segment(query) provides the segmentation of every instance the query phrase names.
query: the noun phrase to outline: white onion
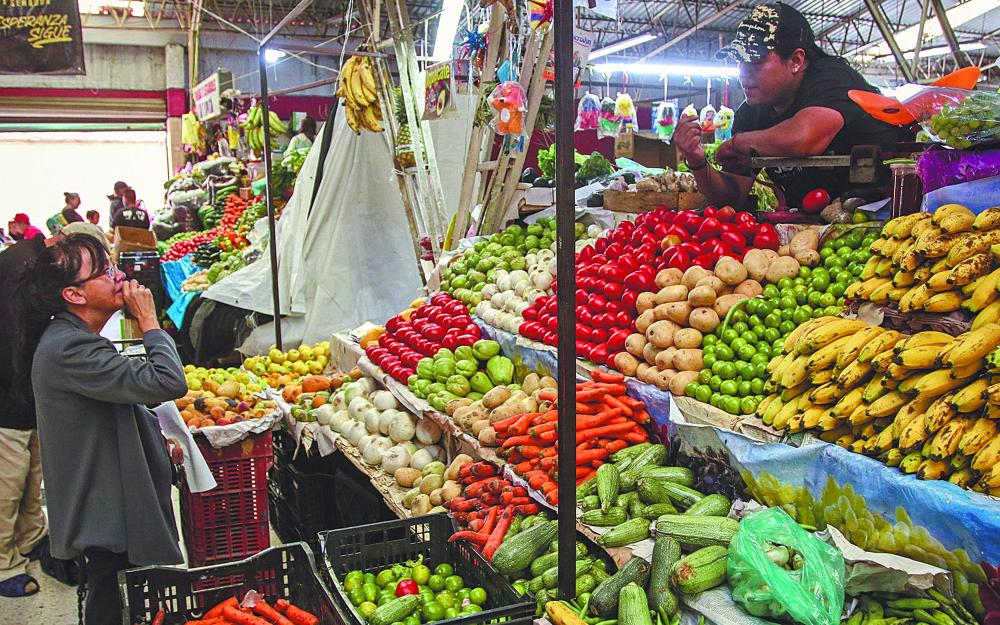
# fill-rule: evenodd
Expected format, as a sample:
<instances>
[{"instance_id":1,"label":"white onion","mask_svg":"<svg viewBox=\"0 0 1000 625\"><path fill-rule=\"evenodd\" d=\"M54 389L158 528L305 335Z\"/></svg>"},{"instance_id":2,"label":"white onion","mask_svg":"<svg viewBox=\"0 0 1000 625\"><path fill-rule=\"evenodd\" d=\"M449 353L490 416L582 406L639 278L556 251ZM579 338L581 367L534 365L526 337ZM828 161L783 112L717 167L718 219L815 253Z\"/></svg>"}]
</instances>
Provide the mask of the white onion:
<instances>
[{"instance_id":1,"label":"white onion","mask_svg":"<svg viewBox=\"0 0 1000 625\"><path fill-rule=\"evenodd\" d=\"M546 294L541 290L533 287L525 291L524 299L527 300L530 305L534 305L537 298Z\"/></svg>"},{"instance_id":2,"label":"white onion","mask_svg":"<svg viewBox=\"0 0 1000 625\"><path fill-rule=\"evenodd\" d=\"M345 411L336 411L331 417L328 424L331 430L339 432L342 426L345 422L351 421L347 412Z\"/></svg>"},{"instance_id":3,"label":"white onion","mask_svg":"<svg viewBox=\"0 0 1000 625\"><path fill-rule=\"evenodd\" d=\"M428 418L423 418L416 425L416 438L422 443L426 445L432 445L436 443L440 440L442 432L440 427L435 422Z\"/></svg>"},{"instance_id":4,"label":"white onion","mask_svg":"<svg viewBox=\"0 0 1000 625\"><path fill-rule=\"evenodd\" d=\"M433 461L433 458L427 448L419 450L411 455L410 462L411 467L422 471L426 465Z\"/></svg>"},{"instance_id":5,"label":"white onion","mask_svg":"<svg viewBox=\"0 0 1000 625\"><path fill-rule=\"evenodd\" d=\"M508 299L508 300L505 304L505 310L509 312L513 312L519 304L523 302L521 298L516 295Z\"/></svg>"},{"instance_id":6,"label":"white onion","mask_svg":"<svg viewBox=\"0 0 1000 625\"><path fill-rule=\"evenodd\" d=\"M484 299L489 299L499 291L496 284L490 283L485 285L480 292Z\"/></svg>"},{"instance_id":7,"label":"white onion","mask_svg":"<svg viewBox=\"0 0 1000 625\"><path fill-rule=\"evenodd\" d=\"M357 421L363 421L365 411L373 405L368 401L367 397L357 397L349 402L348 412L353 419Z\"/></svg>"},{"instance_id":8,"label":"white onion","mask_svg":"<svg viewBox=\"0 0 1000 625\"><path fill-rule=\"evenodd\" d=\"M555 257L555 253L547 249L543 249L536 253L536 257L539 262L547 262L551 259Z\"/></svg>"},{"instance_id":9,"label":"white onion","mask_svg":"<svg viewBox=\"0 0 1000 625\"><path fill-rule=\"evenodd\" d=\"M418 451L420 447L415 443L411 440L407 441L401 442L397 445L405 449L406 449L411 456Z\"/></svg>"},{"instance_id":10,"label":"white onion","mask_svg":"<svg viewBox=\"0 0 1000 625\"><path fill-rule=\"evenodd\" d=\"M342 428L341 433L345 435L351 444L357 446L364 435L365 437L366 429L363 423L356 421L347 421Z\"/></svg>"},{"instance_id":11,"label":"white onion","mask_svg":"<svg viewBox=\"0 0 1000 625\"><path fill-rule=\"evenodd\" d=\"M523 322L523 318L519 316L511 316L507 321L506 326L504 329L508 332L515 334L517 333L520 327Z\"/></svg>"},{"instance_id":12,"label":"white onion","mask_svg":"<svg viewBox=\"0 0 1000 625\"><path fill-rule=\"evenodd\" d=\"M526 266L530 268L533 265L537 263L537 257L535 253L528 253L525 257Z\"/></svg>"},{"instance_id":13,"label":"white onion","mask_svg":"<svg viewBox=\"0 0 1000 625\"><path fill-rule=\"evenodd\" d=\"M476 306L475 311L476 315L482 318L487 311L492 309L492 303L488 300L484 299Z\"/></svg>"},{"instance_id":14,"label":"white onion","mask_svg":"<svg viewBox=\"0 0 1000 625\"><path fill-rule=\"evenodd\" d=\"M493 295L490 299L490 303L492 307L497 309L501 309L505 300L502 297L502 292L498 292L497 294Z\"/></svg>"},{"instance_id":15,"label":"white onion","mask_svg":"<svg viewBox=\"0 0 1000 625\"><path fill-rule=\"evenodd\" d=\"M530 288L530 284L527 279L523 279L515 284L514 289L515 294L520 297L523 297L525 291Z\"/></svg>"},{"instance_id":16,"label":"white onion","mask_svg":"<svg viewBox=\"0 0 1000 625\"><path fill-rule=\"evenodd\" d=\"M496 278L496 285L498 289L502 292L512 290L513 286L509 275L504 275Z\"/></svg>"},{"instance_id":17,"label":"white onion","mask_svg":"<svg viewBox=\"0 0 1000 625\"><path fill-rule=\"evenodd\" d=\"M602 231L601 227L595 224L588 226L587 233L588 238L594 239L602 235Z\"/></svg>"},{"instance_id":18,"label":"white onion","mask_svg":"<svg viewBox=\"0 0 1000 625\"><path fill-rule=\"evenodd\" d=\"M386 438L382 437L378 437L367 445L363 454L363 459L367 464L375 466L382 464L384 454L392 447L392 443Z\"/></svg>"},{"instance_id":19,"label":"white onion","mask_svg":"<svg viewBox=\"0 0 1000 625\"><path fill-rule=\"evenodd\" d=\"M366 394L370 395L375 389L375 383L371 378L363 377L355 382L360 385L366 390Z\"/></svg>"},{"instance_id":20,"label":"white onion","mask_svg":"<svg viewBox=\"0 0 1000 625\"><path fill-rule=\"evenodd\" d=\"M557 262L555 258L552 258L548 263L547 268L550 274L554 276L557 275Z\"/></svg>"},{"instance_id":21,"label":"white onion","mask_svg":"<svg viewBox=\"0 0 1000 625\"><path fill-rule=\"evenodd\" d=\"M409 441L414 437L416 430L414 422L415 417L407 413L397 411L389 425L388 433L391 439L398 443Z\"/></svg>"},{"instance_id":22,"label":"white onion","mask_svg":"<svg viewBox=\"0 0 1000 625\"><path fill-rule=\"evenodd\" d=\"M537 270L532 273L529 279L532 285L536 288L544 290L549 288L554 280L552 274L546 271Z\"/></svg>"},{"instance_id":23,"label":"white onion","mask_svg":"<svg viewBox=\"0 0 1000 625\"><path fill-rule=\"evenodd\" d=\"M500 311L491 308L491 309L486 311L482 317L485 322L490 325L494 325L497 315Z\"/></svg>"},{"instance_id":24,"label":"white onion","mask_svg":"<svg viewBox=\"0 0 1000 625\"><path fill-rule=\"evenodd\" d=\"M329 424L334 413L334 407L330 404L325 404L316 409L315 414L318 422L322 425L327 425Z\"/></svg>"},{"instance_id":25,"label":"white onion","mask_svg":"<svg viewBox=\"0 0 1000 625\"><path fill-rule=\"evenodd\" d=\"M437 461L445 457L444 449L437 445L428 445L425 449L430 455L433 461Z\"/></svg>"},{"instance_id":26,"label":"white onion","mask_svg":"<svg viewBox=\"0 0 1000 625\"><path fill-rule=\"evenodd\" d=\"M380 411L372 405L371 407L367 409L363 415L365 425L368 431L372 433L376 433L379 432Z\"/></svg>"},{"instance_id":27,"label":"white onion","mask_svg":"<svg viewBox=\"0 0 1000 625\"><path fill-rule=\"evenodd\" d=\"M359 441L357 445L358 448L363 454L365 450L370 443L378 438L378 434L369 434L362 437Z\"/></svg>"},{"instance_id":28,"label":"white onion","mask_svg":"<svg viewBox=\"0 0 1000 625\"><path fill-rule=\"evenodd\" d=\"M514 311L517 316L522 316L524 311L531 305L526 302L522 301L522 302L518 304Z\"/></svg>"},{"instance_id":29,"label":"white onion","mask_svg":"<svg viewBox=\"0 0 1000 625\"><path fill-rule=\"evenodd\" d=\"M401 446L397 445L389 449L383 454L381 463L383 470L393 475L397 469L409 466L410 454L408 450Z\"/></svg>"},{"instance_id":30,"label":"white onion","mask_svg":"<svg viewBox=\"0 0 1000 625\"><path fill-rule=\"evenodd\" d=\"M335 411L343 411L347 410L348 404L345 396L345 392L342 390L334 394L331 399L330 403L333 407Z\"/></svg>"},{"instance_id":31,"label":"white onion","mask_svg":"<svg viewBox=\"0 0 1000 625\"><path fill-rule=\"evenodd\" d=\"M398 409L399 405L392 393L388 391L376 391L371 397L372 404L381 411L392 409Z\"/></svg>"},{"instance_id":32,"label":"white onion","mask_svg":"<svg viewBox=\"0 0 1000 625\"><path fill-rule=\"evenodd\" d=\"M383 435L388 435L389 431L389 426L392 420L399 411L394 409L388 409L383 411L382 411L379 417L379 432Z\"/></svg>"},{"instance_id":33,"label":"white onion","mask_svg":"<svg viewBox=\"0 0 1000 625\"><path fill-rule=\"evenodd\" d=\"M344 387L345 393L345 398L349 405L355 399L359 397L367 397L369 393L367 389L366 385L361 384L361 380L353 382Z\"/></svg>"}]
</instances>

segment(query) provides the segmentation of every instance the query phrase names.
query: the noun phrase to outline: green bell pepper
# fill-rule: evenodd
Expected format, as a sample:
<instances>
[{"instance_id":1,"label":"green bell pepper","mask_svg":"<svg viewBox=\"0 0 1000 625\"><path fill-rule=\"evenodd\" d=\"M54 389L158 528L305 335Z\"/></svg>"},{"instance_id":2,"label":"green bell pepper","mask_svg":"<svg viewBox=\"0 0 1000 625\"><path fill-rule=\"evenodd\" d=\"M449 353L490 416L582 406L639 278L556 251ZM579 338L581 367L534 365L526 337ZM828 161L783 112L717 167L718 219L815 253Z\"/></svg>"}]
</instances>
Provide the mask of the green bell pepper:
<instances>
[{"instance_id":1,"label":"green bell pepper","mask_svg":"<svg viewBox=\"0 0 1000 625\"><path fill-rule=\"evenodd\" d=\"M447 379L446 386L447 391L461 397L465 397L470 392L471 388L469 381L464 375L453 375Z\"/></svg>"},{"instance_id":2,"label":"green bell pepper","mask_svg":"<svg viewBox=\"0 0 1000 625\"><path fill-rule=\"evenodd\" d=\"M500 350L500 346L498 342L490 340L479 340L474 343L472 350L476 358L480 360L487 360L499 354Z\"/></svg>"},{"instance_id":3,"label":"green bell pepper","mask_svg":"<svg viewBox=\"0 0 1000 625\"><path fill-rule=\"evenodd\" d=\"M417 362L416 372L419 377L423 379L434 380L435 374L434 362L432 358L424 358Z\"/></svg>"},{"instance_id":4,"label":"green bell pepper","mask_svg":"<svg viewBox=\"0 0 1000 625\"><path fill-rule=\"evenodd\" d=\"M481 371L477 371L470 379L470 386L473 391L484 394L490 391L494 387L487 374Z\"/></svg>"},{"instance_id":5,"label":"green bell pepper","mask_svg":"<svg viewBox=\"0 0 1000 625\"><path fill-rule=\"evenodd\" d=\"M431 379L427 379L421 378L415 385L414 393L419 397L426 398L429 392L429 389L433 382Z\"/></svg>"},{"instance_id":6,"label":"green bell pepper","mask_svg":"<svg viewBox=\"0 0 1000 625\"><path fill-rule=\"evenodd\" d=\"M433 382L428 388L428 394L435 393L439 393L445 391L446 387L444 383L440 382Z\"/></svg>"},{"instance_id":7,"label":"green bell pepper","mask_svg":"<svg viewBox=\"0 0 1000 625\"><path fill-rule=\"evenodd\" d=\"M514 372L514 366L511 360L503 356L494 356L487 361L486 371L494 385L506 385L512 381Z\"/></svg>"},{"instance_id":8,"label":"green bell pepper","mask_svg":"<svg viewBox=\"0 0 1000 625\"><path fill-rule=\"evenodd\" d=\"M455 365L455 370L457 374L470 378L478 371L478 365L476 361L462 360L458 360Z\"/></svg>"},{"instance_id":9,"label":"green bell pepper","mask_svg":"<svg viewBox=\"0 0 1000 625\"><path fill-rule=\"evenodd\" d=\"M449 377L455 375L455 361L451 359L443 359L435 361L434 372L434 377L439 382L443 382L447 381Z\"/></svg>"},{"instance_id":10,"label":"green bell pepper","mask_svg":"<svg viewBox=\"0 0 1000 625\"><path fill-rule=\"evenodd\" d=\"M457 347L454 353L455 359L459 361L470 361L475 363L476 359L475 355L471 347L465 345Z\"/></svg>"},{"instance_id":11,"label":"green bell pepper","mask_svg":"<svg viewBox=\"0 0 1000 625\"><path fill-rule=\"evenodd\" d=\"M440 348L433 357L435 362L445 359L454 360L455 356L453 352L447 348Z\"/></svg>"},{"instance_id":12,"label":"green bell pepper","mask_svg":"<svg viewBox=\"0 0 1000 625\"><path fill-rule=\"evenodd\" d=\"M466 398L471 400L474 402L483 399L484 395L485 394L474 391L470 391L466 396Z\"/></svg>"}]
</instances>

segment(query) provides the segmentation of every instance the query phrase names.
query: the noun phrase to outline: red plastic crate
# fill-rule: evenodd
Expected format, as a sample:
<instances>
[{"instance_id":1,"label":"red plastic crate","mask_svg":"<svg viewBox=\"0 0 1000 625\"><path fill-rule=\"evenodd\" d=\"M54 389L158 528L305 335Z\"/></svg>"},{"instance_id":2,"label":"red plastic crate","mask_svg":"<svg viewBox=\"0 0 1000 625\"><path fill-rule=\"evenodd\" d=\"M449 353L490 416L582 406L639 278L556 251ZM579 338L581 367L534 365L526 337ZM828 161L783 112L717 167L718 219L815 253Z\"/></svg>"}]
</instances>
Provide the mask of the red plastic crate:
<instances>
[{"instance_id":1,"label":"red plastic crate","mask_svg":"<svg viewBox=\"0 0 1000 625\"><path fill-rule=\"evenodd\" d=\"M184 538L187 551L189 568L229 562L246 558L257 554L270 546L269 522L265 519L239 524L205 528L194 528L185 523L183 530Z\"/></svg>"},{"instance_id":2,"label":"red plastic crate","mask_svg":"<svg viewBox=\"0 0 1000 625\"><path fill-rule=\"evenodd\" d=\"M211 493L242 491L267 490L267 472L273 463L272 436L270 430L259 434L255 434L233 445L217 449L212 447L205 437L196 435L195 439L217 483L217 487Z\"/></svg>"}]
</instances>

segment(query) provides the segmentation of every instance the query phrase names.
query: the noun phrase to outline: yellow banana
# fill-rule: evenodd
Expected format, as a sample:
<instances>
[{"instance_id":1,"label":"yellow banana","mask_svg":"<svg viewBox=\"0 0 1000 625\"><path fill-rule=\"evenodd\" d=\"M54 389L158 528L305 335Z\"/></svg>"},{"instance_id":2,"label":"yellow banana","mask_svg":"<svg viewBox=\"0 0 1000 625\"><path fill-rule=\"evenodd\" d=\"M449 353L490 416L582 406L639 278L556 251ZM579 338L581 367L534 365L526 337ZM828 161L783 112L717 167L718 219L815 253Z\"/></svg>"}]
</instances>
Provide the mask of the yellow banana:
<instances>
[{"instance_id":1,"label":"yellow banana","mask_svg":"<svg viewBox=\"0 0 1000 625\"><path fill-rule=\"evenodd\" d=\"M984 357L994 350L1000 342L1000 324L990 323L982 326L965 337L949 354L948 363L953 367L964 366Z\"/></svg>"},{"instance_id":2,"label":"yellow banana","mask_svg":"<svg viewBox=\"0 0 1000 625\"><path fill-rule=\"evenodd\" d=\"M838 417L847 417L851 415L855 409L863 403L863 388L858 387L852 390L837 401L833 408L833 416Z\"/></svg>"},{"instance_id":3,"label":"yellow banana","mask_svg":"<svg viewBox=\"0 0 1000 625\"><path fill-rule=\"evenodd\" d=\"M974 235L968 233L958 233L954 234L941 234L933 238L929 237L926 241L919 240L913 249L927 258L942 258L947 257L951 250L958 245L959 242Z\"/></svg>"},{"instance_id":4,"label":"yellow banana","mask_svg":"<svg viewBox=\"0 0 1000 625\"><path fill-rule=\"evenodd\" d=\"M780 379L780 385L785 388L791 388L805 381L807 375L806 364L809 358L804 354L795 358L784 371Z\"/></svg>"},{"instance_id":5,"label":"yellow banana","mask_svg":"<svg viewBox=\"0 0 1000 625\"><path fill-rule=\"evenodd\" d=\"M848 435L852 435L851 425L842 424L825 430L821 430L818 436L824 442L832 443L842 436Z\"/></svg>"},{"instance_id":6,"label":"yellow banana","mask_svg":"<svg viewBox=\"0 0 1000 625\"><path fill-rule=\"evenodd\" d=\"M968 378L978 373L983 368L984 360L981 359L967 365L953 368L949 371L949 375L952 379L965 381Z\"/></svg>"},{"instance_id":7,"label":"yellow banana","mask_svg":"<svg viewBox=\"0 0 1000 625\"><path fill-rule=\"evenodd\" d=\"M908 454L902 458L899 464L899 468L901 472L908 474L916 473L923 461L919 451Z\"/></svg>"},{"instance_id":8,"label":"yellow banana","mask_svg":"<svg viewBox=\"0 0 1000 625\"><path fill-rule=\"evenodd\" d=\"M978 482L979 485L988 488L995 488L1000 487L1000 465L995 464L983 473Z\"/></svg>"},{"instance_id":9,"label":"yellow banana","mask_svg":"<svg viewBox=\"0 0 1000 625\"><path fill-rule=\"evenodd\" d=\"M881 373L887 373L888 369L892 364L893 355L891 350L886 350L872 358L870 362L876 372ZM853 365L861 363L858 359Z\"/></svg>"},{"instance_id":10,"label":"yellow banana","mask_svg":"<svg viewBox=\"0 0 1000 625\"><path fill-rule=\"evenodd\" d=\"M869 415L874 418L886 417L895 415L900 409L911 400L908 396L898 391L892 391L887 393L873 402L869 406L867 411Z\"/></svg>"},{"instance_id":11,"label":"yellow banana","mask_svg":"<svg viewBox=\"0 0 1000 625\"><path fill-rule=\"evenodd\" d=\"M955 286L967 285L981 277L988 275L995 270L1000 262L991 252L987 251L981 253L975 254L957 264L948 274L948 283Z\"/></svg>"},{"instance_id":12,"label":"yellow banana","mask_svg":"<svg viewBox=\"0 0 1000 625\"><path fill-rule=\"evenodd\" d=\"M882 333L878 333L866 343L857 355L856 361L864 363L870 361L879 354L887 350L891 350L894 345L901 340L902 337L900 333L894 330L890 330Z\"/></svg>"},{"instance_id":13,"label":"yellow banana","mask_svg":"<svg viewBox=\"0 0 1000 625\"><path fill-rule=\"evenodd\" d=\"M891 448L883 455L882 460L887 467L898 467L903 457L902 451L897 448Z\"/></svg>"},{"instance_id":14,"label":"yellow banana","mask_svg":"<svg viewBox=\"0 0 1000 625\"><path fill-rule=\"evenodd\" d=\"M870 438L863 451L866 455L873 456L877 456L889 450L893 446L894 440L892 432L892 426L890 425L881 429L874 437Z\"/></svg>"},{"instance_id":15,"label":"yellow banana","mask_svg":"<svg viewBox=\"0 0 1000 625\"><path fill-rule=\"evenodd\" d=\"M861 286L856 295L856 297L860 299L869 300L872 294L880 287L887 284L891 285L891 278L877 276L861 283Z\"/></svg>"},{"instance_id":16,"label":"yellow banana","mask_svg":"<svg viewBox=\"0 0 1000 625\"><path fill-rule=\"evenodd\" d=\"M951 275L951 269L933 274L926 284L931 291L940 292L952 289L949 279Z\"/></svg>"},{"instance_id":17,"label":"yellow banana","mask_svg":"<svg viewBox=\"0 0 1000 625\"><path fill-rule=\"evenodd\" d=\"M825 415L829 416L833 408L828 408L817 412L810 410L803 414L802 427L806 429L810 429L817 428L823 416Z\"/></svg>"},{"instance_id":18,"label":"yellow banana","mask_svg":"<svg viewBox=\"0 0 1000 625\"><path fill-rule=\"evenodd\" d=\"M798 411L800 406L805 404L805 394L802 394L784 405L775 416L771 426L778 430L783 429L791 417L795 415Z\"/></svg>"},{"instance_id":19,"label":"yellow banana","mask_svg":"<svg viewBox=\"0 0 1000 625\"><path fill-rule=\"evenodd\" d=\"M833 441L833 445L834 444L841 447L845 449L849 449L850 447L856 440L853 434L847 433L849 434L844 434Z\"/></svg>"},{"instance_id":20,"label":"yellow banana","mask_svg":"<svg viewBox=\"0 0 1000 625\"><path fill-rule=\"evenodd\" d=\"M840 319L835 318L836 320L822 325L815 329L801 335L796 342L796 350L801 354L810 354L844 336L848 336L869 325L865 322L860 320Z\"/></svg>"},{"instance_id":21,"label":"yellow banana","mask_svg":"<svg viewBox=\"0 0 1000 625\"><path fill-rule=\"evenodd\" d=\"M985 210L980 213L977 216L973 224L973 229L978 231L987 230L1000 227L1000 207L993 207Z\"/></svg>"},{"instance_id":22,"label":"yellow banana","mask_svg":"<svg viewBox=\"0 0 1000 625\"><path fill-rule=\"evenodd\" d=\"M897 389L901 392L909 394L916 392L915 388L916 384L927 372L926 370L919 370L913 372L904 379L898 382Z\"/></svg>"},{"instance_id":23,"label":"yellow banana","mask_svg":"<svg viewBox=\"0 0 1000 625\"><path fill-rule=\"evenodd\" d=\"M941 348L941 345L924 345L911 348L906 348L894 358L894 363L910 368L925 368L933 366L935 359Z\"/></svg>"},{"instance_id":24,"label":"yellow banana","mask_svg":"<svg viewBox=\"0 0 1000 625\"><path fill-rule=\"evenodd\" d=\"M905 216L898 222L892 232L892 236L896 239L904 239L910 236L913 227L918 223L924 220L932 220L932 216L928 213L914 213Z\"/></svg>"},{"instance_id":25,"label":"yellow banana","mask_svg":"<svg viewBox=\"0 0 1000 625\"><path fill-rule=\"evenodd\" d=\"M982 407L986 402L984 392L990 383L983 377L973 381L956 393L952 401L955 408L961 413L967 413L975 411Z\"/></svg>"},{"instance_id":26,"label":"yellow banana","mask_svg":"<svg viewBox=\"0 0 1000 625\"><path fill-rule=\"evenodd\" d=\"M988 251L992 245L1000 243L1000 230L992 230L976 233L962 233L954 235L944 235L956 237L956 241L947 254L948 266L953 267L976 254Z\"/></svg>"},{"instance_id":27,"label":"yellow banana","mask_svg":"<svg viewBox=\"0 0 1000 625\"><path fill-rule=\"evenodd\" d=\"M980 449L973 457L970 466L973 470L983 473L1000 462L1000 436L994 436L989 442Z\"/></svg>"},{"instance_id":28,"label":"yellow banana","mask_svg":"<svg viewBox=\"0 0 1000 625\"><path fill-rule=\"evenodd\" d=\"M929 406L934 402L935 398L918 395L902 407L897 411L893 421L893 427L894 435L897 439L901 437L903 430L918 416L923 416Z\"/></svg>"},{"instance_id":29,"label":"yellow banana","mask_svg":"<svg viewBox=\"0 0 1000 625\"><path fill-rule=\"evenodd\" d=\"M916 282L915 275L913 271L908 272L898 271L892 278L892 282L893 286L899 288L912 286Z\"/></svg>"},{"instance_id":30,"label":"yellow banana","mask_svg":"<svg viewBox=\"0 0 1000 625\"><path fill-rule=\"evenodd\" d=\"M994 301L981 308L973 321L971 329L974 331L989 323L997 323L1000 319L1000 299L995 299ZM975 302L977 294L973 294L972 302ZM970 309L975 312L975 307Z\"/></svg>"},{"instance_id":31,"label":"yellow banana","mask_svg":"<svg viewBox=\"0 0 1000 625\"><path fill-rule=\"evenodd\" d=\"M830 382L834 374L834 369L826 369L824 370L810 372L808 379L813 386L820 386Z\"/></svg>"},{"instance_id":32,"label":"yellow banana","mask_svg":"<svg viewBox=\"0 0 1000 625\"><path fill-rule=\"evenodd\" d=\"M809 399L813 404L822 405L826 405L837 401L837 386L835 382L830 382L815 388L809 393Z\"/></svg>"},{"instance_id":33,"label":"yellow banana","mask_svg":"<svg viewBox=\"0 0 1000 625\"><path fill-rule=\"evenodd\" d=\"M925 459L918 468L916 475L917 479L926 480L930 480L943 479L950 474L950 466L947 462L930 459Z\"/></svg>"},{"instance_id":34,"label":"yellow banana","mask_svg":"<svg viewBox=\"0 0 1000 625\"><path fill-rule=\"evenodd\" d=\"M769 404L761 416L763 423L770 426L772 424L776 414L782 409L783 403L779 397L775 397Z\"/></svg>"},{"instance_id":35,"label":"yellow banana","mask_svg":"<svg viewBox=\"0 0 1000 625\"><path fill-rule=\"evenodd\" d=\"M888 389L884 383L886 376L882 374L877 374L865 385L863 393L863 400L867 403L872 403L878 399L891 389Z\"/></svg>"},{"instance_id":36,"label":"yellow banana","mask_svg":"<svg viewBox=\"0 0 1000 625\"><path fill-rule=\"evenodd\" d=\"M781 394L781 399L784 401L789 401L794 398L798 397L804 393L811 390L812 386L806 381L792 387L782 389Z\"/></svg>"},{"instance_id":37,"label":"yellow banana","mask_svg":"<svg viewBox=\"0 0 1000 625\"><path fill-rule=\"evenodd\" d=\"M755 414L758 418L762 418L769 405L778 397L775 395L768 395L758 404L755 410Z\"/></svg>"},{"instance_id":38,"label":"yellow banana","mask_svg":"<svg viewBox=\"0 0 1000 625\"><path fill-rule=\"evenodd\" d=\"M938 313L939 312L951 312L960 308L964 298L961 292L956 290L937 293L924 302L923 309L928 312Z\"/></svg>"},{"instance_id":39,"label":"yellow banana","mask_svg":"<svg viewBox=\"0 0 1000 625\"><path fill-rule=\"evenodd\" d=\"M811 372L826 369L834 365L839 354L842 348L849 342L853 335L847 335L833 341L811 354L807 361L806 370Z\"/></svg>"},{"instance_id":40,"label":"yellow banana","mask_svg":"<svg viewBox=\"0 0 1000 625\"><path fill-rule=\"evenodd\" d=\"M971 469L966 468L966 469L959 470L953 473L948 477L948 481L962 488L968 488L971 483L973 482L975 474Z\"/></svg>"},{"instance_id":41,"label":"yellow banana","mask_svg":"<svg viewBox=\"0 0 1000 625\"><path fill-rule=\"evenodd\" d=\"M859 360L847 366L837 377L837 383L840 388L845 389L856 387L864 382L875 373L871 362L864 363Z\"/></svg>"},{"instance_id":42,"label":"yellow banana","mask_svg":"<svg viewBox=\"0 0 1000 625\"><path fill-rule=\"evenodd\" d=\"M973 455L977 453L989 443L997 434L997 425L995 421L986 417L980 417L965 431L958 447L958 451L967 455Z\"/></svg>"},{"instance_id":43,"label":"yellow banana","mask_svg":"<svg viewBox=\"0 0 1000 625\"><path fill-rule=\"evenodd\" d=\"M880 257L876 255L872 255L865 264L859 277L862 281L870 279L876 276L876 269L878 266L880 261Z\"/></svg>"},{"instance_id":44,"label":"yellow banana","mask_svg":"<svg viewBox=\"0 0 1000 625\"><path fill-rule=\"evenodd\" d=\"M957 413L951 405L952 395L946 395L935 400L924 414L924 429L928 435L935 433L945 426Z\"/></svg>"},{"instance_id":45,"label":"yellow banana","mask_svg":"<svg viewBox=\"0 0 1000 625\"><path fill-rule=\"evenodd\" d=\"M958 450L959 443L967 430L971 427L973 420L968 418L960 417L955 417L948 421L936 434L931 445L930 458L937 461L948 459Z\"/></svg>"},{"instance_id":46,"label":"yellow banana","mask_svg":"<svg viewBox=\"0 0 1000 625\"><path fill-rule=\"evenodd\" d=\"M941 229L948 233L954 233L968 231L972 230L972 226L976 220L976 215L971 211L967 209L963 211L955 211L950 213L940 221L939 225Z\"/></svg>"},{"instance_id":47,"label":"yellow banana","mask_svg":"<svg viewBox=\"0 0 1000 625\"><path fill-rule=\"evenodd\" d=\"M937 208L932 215L932 219L933 223L938 224L946 217L954 212L959 212L969 210L965 207L958 204L946 204Z\"/></svg>"},{"instance_id":48,"label":"yellow banana","mask_svg":"<svg viewBox=\"0 0 1000 625\"><path fill-rule=\"evenodd\" d=\"M964 385L961 379L957 379L951 378L947 369L939 369L930 372L924 375L914 388L919 394L937 396Z\"/></svg>"},{"instance_id":49,"label":"yellow banana","mask_svg":"<svg viewBox=\"0 0 1000 625\"><path fill-rule=\"evenodd\" d=\"M925 418L924 414L917 414L908 424L901 429L898 439L898 446L904 454L908 454L922 446L928 435L925 430L924 422Z\"/></svg>"},{"instance_id":50,"label":"yellow banana","mask_svg":"<svg viewBox=\"0 0 1000 625\"><path fill-rule=\"evenodd\" d=\"M804 332L813 327L815 327L814 320L810 320L798 326L790 332L783 342L782 353L787 354L791 353L794 349L799 336Z\"/></svg>"}]
</instances>

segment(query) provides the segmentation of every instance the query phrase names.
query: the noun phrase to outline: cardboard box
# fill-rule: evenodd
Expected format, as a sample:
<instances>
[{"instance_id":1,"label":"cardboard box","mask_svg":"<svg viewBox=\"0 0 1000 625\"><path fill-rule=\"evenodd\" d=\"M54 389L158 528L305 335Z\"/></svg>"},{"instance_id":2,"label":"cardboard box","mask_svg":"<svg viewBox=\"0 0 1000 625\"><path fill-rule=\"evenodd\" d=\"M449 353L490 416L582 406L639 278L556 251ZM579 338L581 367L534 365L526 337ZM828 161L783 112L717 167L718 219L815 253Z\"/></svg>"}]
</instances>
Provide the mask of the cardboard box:
<instances>
[{"instance_id":1,"label":"cardboard box","mask_svg":"<svg viewBox=\"0 0 1000 625\"><path fill-rule=\"evenodd\" d=\"M656 168L668 168L676 170L678 162L676 147L660 140L656 135L648 133L622 132L616 140L614 156L627 158L647 167Z\"/></svg>"},{"instance_id":2,"label":"cardboard box","mask_svg":"<svg viewBox=\"0 0 1000 625\"><path fill-rule=\"evenodd\" d=\"M604 208L611 211L637 214L648 212L655 209L659 206L664 206L670 210L701 210L710 204L704 194L684 192L657 192L645 191L631 192L611 191L604 191Z\"/></svg>"},{"instance_id":3,"label":"cardboard box","mask_svg":"<svg viewBox=\"0 0 1000 625\"><path fill-rule=\"evenodd\" d=\"M155 234L151 231L145 229L119 226L115 228L114 235L115 239L112 249L112 255L113 261L117 263L118 255L123 252L144 251L157 251L157 240Z\"/></svg>"}]
</instances>

